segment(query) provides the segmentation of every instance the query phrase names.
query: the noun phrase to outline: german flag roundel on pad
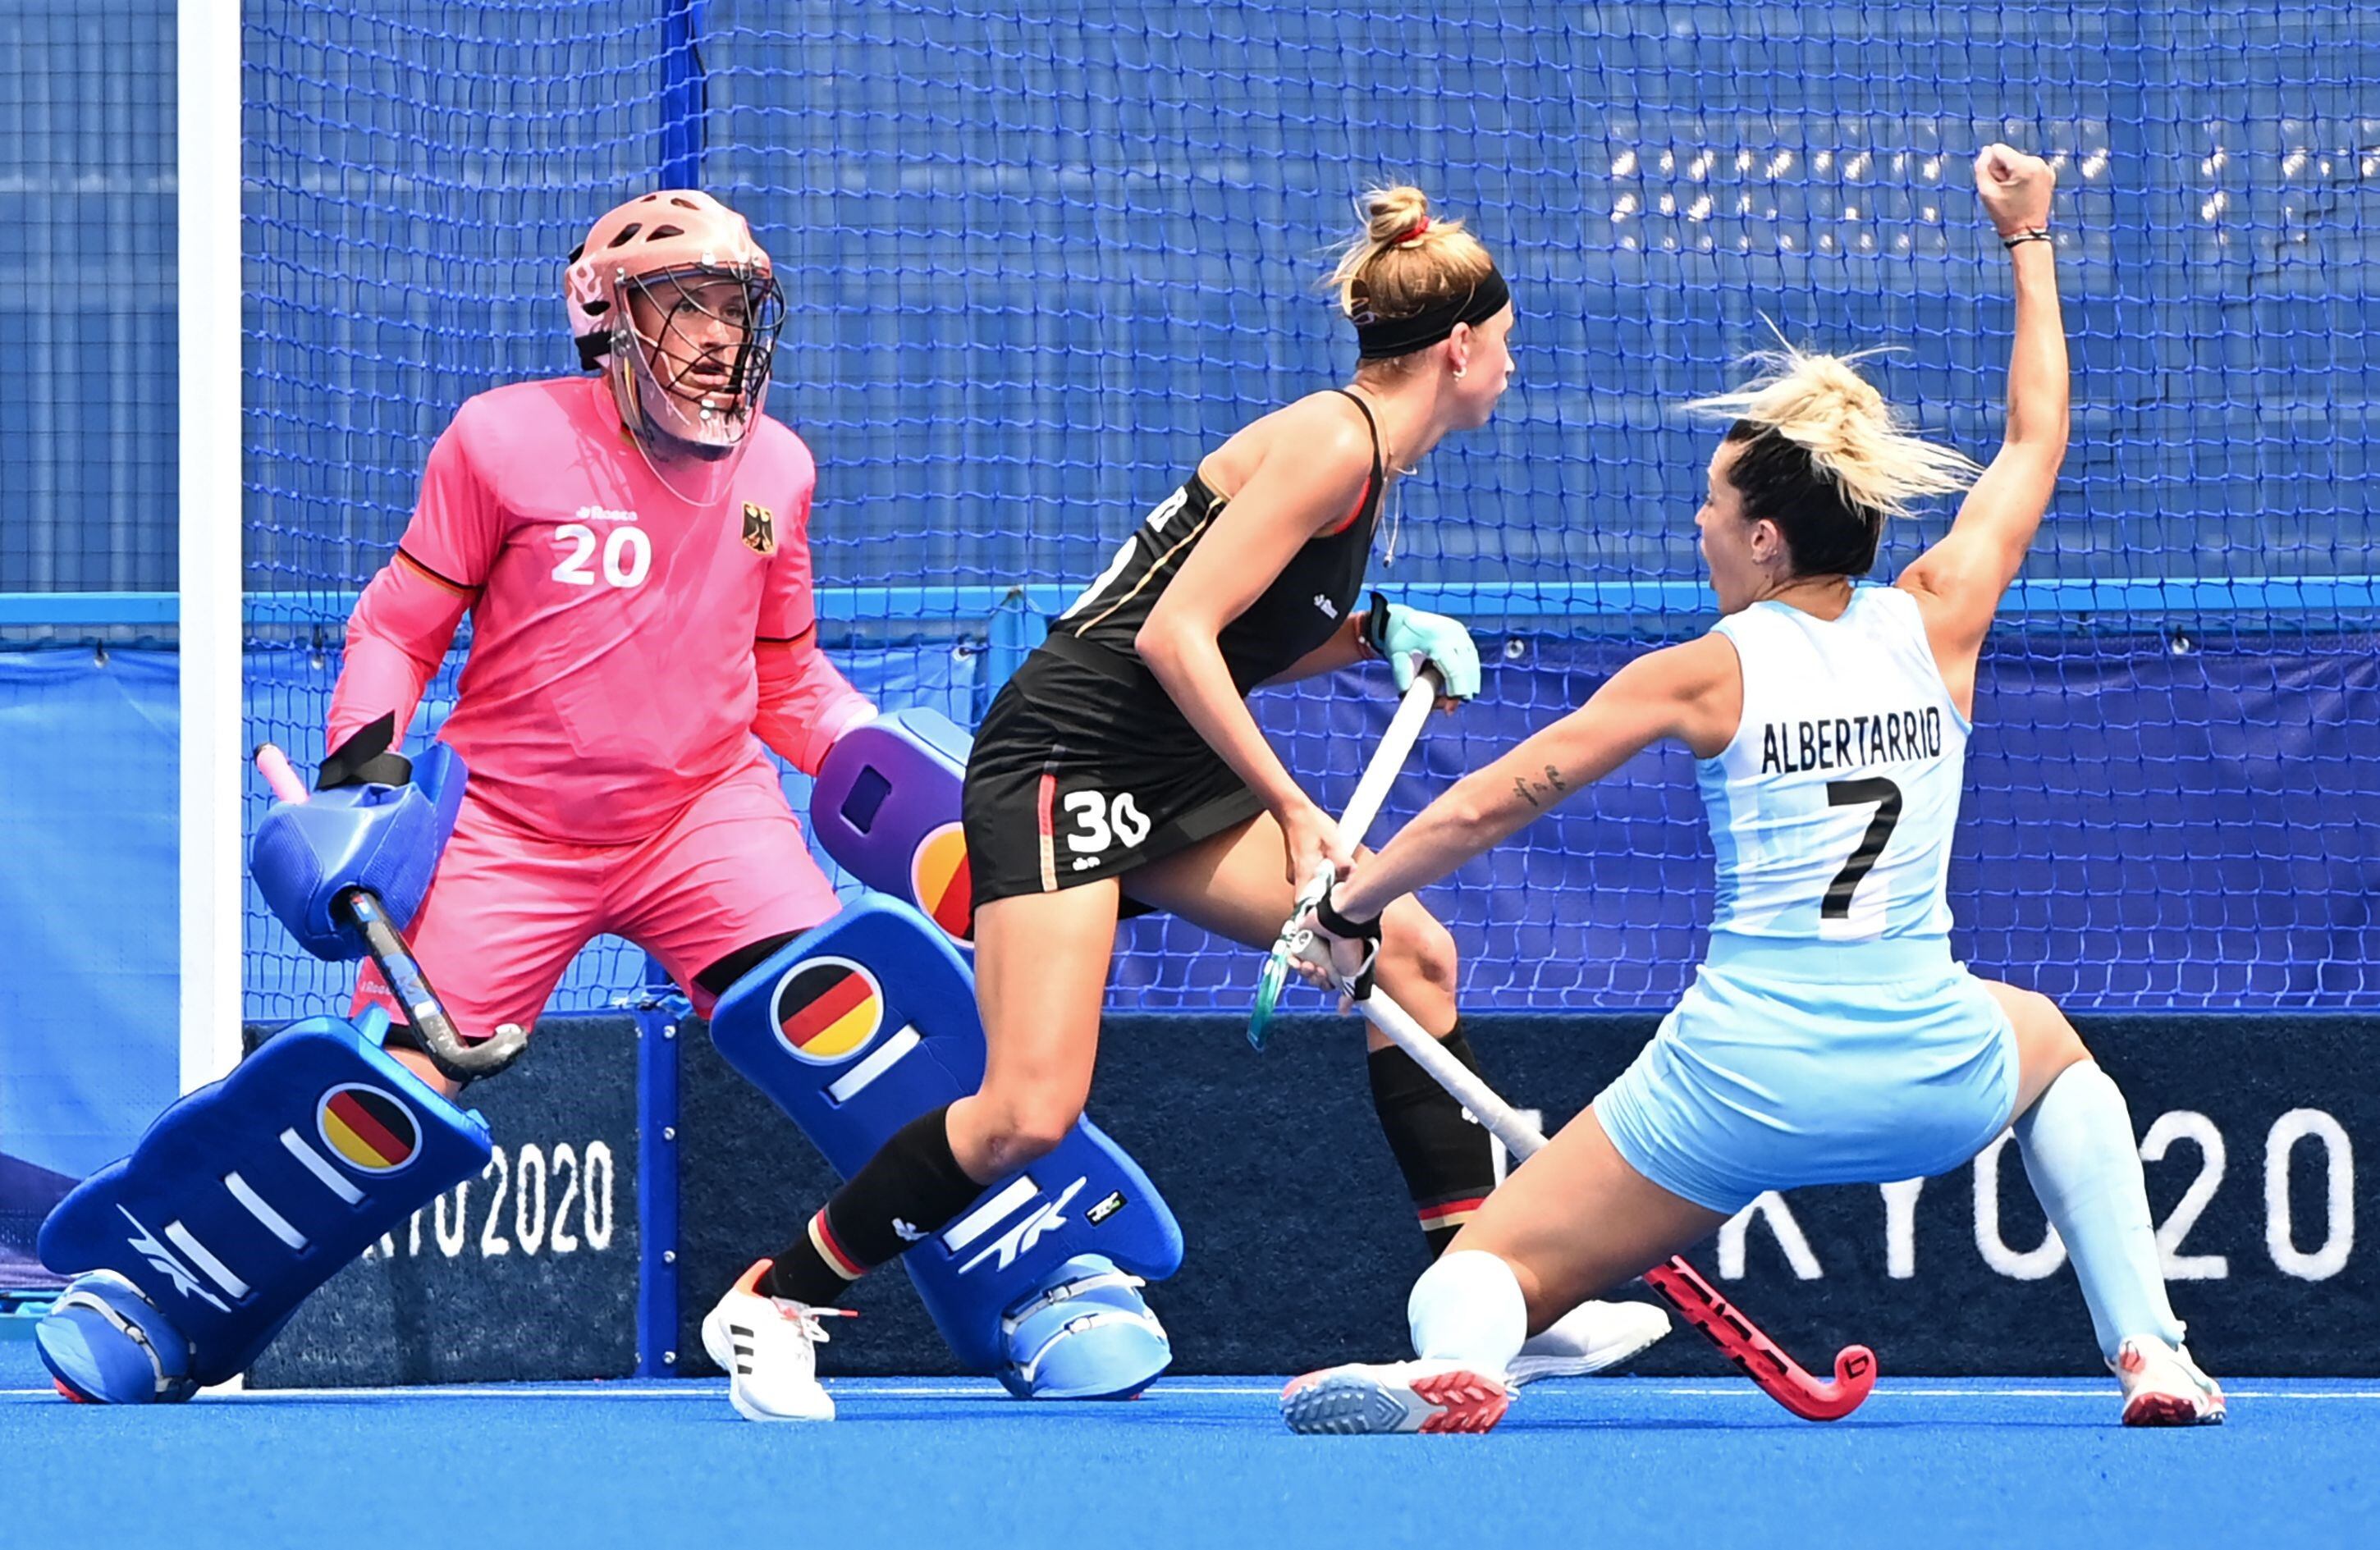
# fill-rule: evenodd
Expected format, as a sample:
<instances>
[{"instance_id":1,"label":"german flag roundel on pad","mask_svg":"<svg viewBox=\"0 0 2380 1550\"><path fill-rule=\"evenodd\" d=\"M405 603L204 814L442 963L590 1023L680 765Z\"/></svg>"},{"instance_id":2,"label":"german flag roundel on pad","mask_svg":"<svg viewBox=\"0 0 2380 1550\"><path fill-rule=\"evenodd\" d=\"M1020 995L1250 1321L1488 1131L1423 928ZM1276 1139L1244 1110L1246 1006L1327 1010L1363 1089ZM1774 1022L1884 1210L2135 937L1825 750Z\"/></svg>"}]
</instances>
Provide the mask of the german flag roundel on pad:
<instances>
[{"instance_id":1,"label":"german flag roundel on pad","mask_svg":"<svg viewBox=\"0 0 2380 1550\"><path fill-rule=\"evenodd\" d=\"M414 1114L401 1100L378 1087L346 1084L326 1093L318 1106L318 1131L324 1144L346 1165L361 1172L375 1174L394 1172L407 1164L420 1148L420 1132Z\"/></svg>"},{"instance_id":2,"label":"german flag roundel on pad","mask_svg":"<svg viewBox=\"0 0 2380 1550\"><path fill-rule=\"evenodd\" d=\"M861 1050L874 1038L883 1020L883 1000L880 986L868 971L850 960L822 956L802 963L778 983L773 1013L781 1040L798 1060L820 1064L838 1063Z\"/></svg>"},{"instance_id":3,"label":"german flag roundel on pad","mask_svg":"<svg viewBox=\"0 0 2380 1550\"><path fill-rule=\"evenodd\" d=\"M912 882L917 906L956 941L972 945L972 872L960 822L951 822L928 834L912 854Z\"/></svg>"}]
</instances>

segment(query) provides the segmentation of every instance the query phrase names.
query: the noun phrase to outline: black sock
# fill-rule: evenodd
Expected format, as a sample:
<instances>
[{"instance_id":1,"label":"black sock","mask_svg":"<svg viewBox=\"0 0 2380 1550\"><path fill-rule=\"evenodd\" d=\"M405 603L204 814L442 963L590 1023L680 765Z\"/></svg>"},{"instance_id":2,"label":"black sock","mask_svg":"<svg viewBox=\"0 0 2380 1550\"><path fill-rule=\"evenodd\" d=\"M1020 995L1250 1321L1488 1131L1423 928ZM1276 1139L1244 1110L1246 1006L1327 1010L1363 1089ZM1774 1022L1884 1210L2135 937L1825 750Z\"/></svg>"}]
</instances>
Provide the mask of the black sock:
<instances>
[{"instance_id":1,"label":"black sock","mask_svg":"<svg viewBox=\"0 0 2380 1550\"><path fill-rule=\"evenodd\" d=\"M1494 1186L1493 1143L1488 1129L1465 1117L1462 1105L1435 1082L1411 1056L1391 1046L1368 1056L1370 1086L1380 1123L1403 1176L1434 1258L1444 1251ZM1478 1065L1459 1024L1440 1041L1441 1047L1475 1073Z\"/></svg>"},{"instance_id":2,"label":"black sock","mask_svg":"<svg viewBox=\"0 0 2380 1550\"><path fill-rule=\"evenodd\" d=\"M958 1165L947 1138L945 1105L907 1123L809 1219L803 1234L779 1254L759 1285L768 1295L814 1305L832 1303L852 1281L945 1226L974 1203L983 1191Z\"/></svg>"}]
</instances>

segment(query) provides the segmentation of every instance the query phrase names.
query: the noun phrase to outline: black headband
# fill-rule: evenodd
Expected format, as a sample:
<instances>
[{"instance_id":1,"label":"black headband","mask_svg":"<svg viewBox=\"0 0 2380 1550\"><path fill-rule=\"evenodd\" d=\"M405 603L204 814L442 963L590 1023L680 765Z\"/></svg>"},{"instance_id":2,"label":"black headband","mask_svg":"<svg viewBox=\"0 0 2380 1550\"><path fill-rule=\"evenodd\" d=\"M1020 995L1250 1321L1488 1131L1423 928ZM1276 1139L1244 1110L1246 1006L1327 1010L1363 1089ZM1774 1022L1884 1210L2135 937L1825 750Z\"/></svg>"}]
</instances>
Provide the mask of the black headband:
<instances>
[{"instance_id":1,"label":"black headband","mask_svg":"<svg viewBox=\"0 0 2380 1550\"><path fill-rule=\"evenodd\" d=\"M1371 360L1401 356L1449 338L1458 324L1479 325L1501 311L1511 301L1507 284L1492 265L1485 276L1467 292L1454 295L1410 317L1356 323L1360 359Z\"/></svg>"}]
</instances>

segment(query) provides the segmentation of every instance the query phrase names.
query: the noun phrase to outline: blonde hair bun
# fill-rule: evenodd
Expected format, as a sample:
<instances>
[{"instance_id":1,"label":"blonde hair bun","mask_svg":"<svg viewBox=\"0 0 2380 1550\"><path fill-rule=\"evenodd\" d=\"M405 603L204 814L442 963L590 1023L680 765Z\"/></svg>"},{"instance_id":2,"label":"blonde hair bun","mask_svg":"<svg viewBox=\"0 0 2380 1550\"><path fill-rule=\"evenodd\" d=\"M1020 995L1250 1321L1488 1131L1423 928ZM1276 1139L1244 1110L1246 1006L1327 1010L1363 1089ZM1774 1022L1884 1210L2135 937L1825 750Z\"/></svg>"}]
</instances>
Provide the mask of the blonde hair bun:
<instances>
[{"instance_id":1,"label":"blonde hair bun","mask_svg":"<svg viewBox=\"0 0 2380 1550\"><path fill-rule=\"evenodd\" d=\"M1407 185L1370 190L1363 197L1362 207L1366 214L1366 243L1386 248L1419 238L1425 232L1415 231L1428 219L1429 204L1427 195L1420 189Z\"/></svg>"},{"instance_id":2,"label":"blonde hair bun","mask_svg":"<svg viewBox=\"0 0 2380 1550\"><path fill-rule=\"evenodd\" d=\"M1430 201L1423 190L1408 184L1367 189L1357 200L1364 229L1342 249L1326 284L1337 292L1343 314L1359 321L1409 317L1473 288L1495 269L1491 257L1459 220L1443 220L1430 215Z\"/></svg>"},{"instance_id":3,"label":"blonde hair bun","mask_svg":"<svg viewBox=\"0 0 2380 1550\"><path fill-rule=\"evenodd\" d=\"M1817 472L1836 484L1851 505L1886 516L1906 516L1914 499L1962 490L1981 473L1980 466L1963 454L1917 436L1853 364L1874 351L1845 357L1805 352L1780 339L1780 348L1750 357L1762 374L1739 390L1689 403L1688 410L1769 430L1807 451Z\"/></svg>"}]
</instances>

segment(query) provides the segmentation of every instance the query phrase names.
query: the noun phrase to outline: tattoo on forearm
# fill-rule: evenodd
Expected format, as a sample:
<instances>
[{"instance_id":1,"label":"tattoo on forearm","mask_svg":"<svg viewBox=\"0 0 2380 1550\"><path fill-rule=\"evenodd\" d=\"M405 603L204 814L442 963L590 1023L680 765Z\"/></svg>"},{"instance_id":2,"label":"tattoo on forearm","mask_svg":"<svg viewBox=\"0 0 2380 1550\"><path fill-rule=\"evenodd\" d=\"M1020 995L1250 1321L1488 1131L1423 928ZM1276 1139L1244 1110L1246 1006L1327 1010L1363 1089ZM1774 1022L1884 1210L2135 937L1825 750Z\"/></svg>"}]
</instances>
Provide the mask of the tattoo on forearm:
<instances>
[{"instance_id":1,"label":"tattoo on forearm","mask_svg":"<svg viewBox=\"0 0 2380 1550\"><path fill-rule=\"evenodd\" d=\"M1569 790L1569 785L1561 777L1557 768L1549 764L1544 767L1544 779L1540 781L1523 776L1514 777L1514 788L1517 794L1534 808L1543 809L1545 802L1540 800L1541 795L1557 800Z\"/></svg>"}]
</instances>

